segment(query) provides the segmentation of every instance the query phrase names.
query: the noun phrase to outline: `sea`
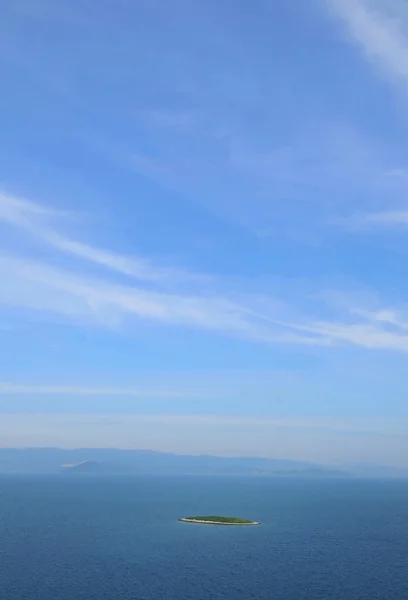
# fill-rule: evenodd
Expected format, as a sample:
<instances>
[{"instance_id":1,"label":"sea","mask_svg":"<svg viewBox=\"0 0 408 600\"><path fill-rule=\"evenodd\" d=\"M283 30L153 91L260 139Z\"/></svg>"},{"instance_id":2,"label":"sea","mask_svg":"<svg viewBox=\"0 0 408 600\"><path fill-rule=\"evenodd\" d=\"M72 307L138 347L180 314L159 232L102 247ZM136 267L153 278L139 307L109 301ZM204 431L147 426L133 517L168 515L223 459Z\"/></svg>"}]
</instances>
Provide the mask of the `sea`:
<instances>
[{"instance_id":1,"label":"sea","mask_svg":"<svg viewBox=\"0 0 408 600\"><path fill-rule=\"evenodd\" d=\"M34 476L0 476L0 600L321 600L408 600L408 482L343 479L311 479L201 476L169 477L165 476L107 477L78 475ZM238 527L180 523L178 517L216 513L262 521L260 526Z\"/></svg>"}]
</instances>

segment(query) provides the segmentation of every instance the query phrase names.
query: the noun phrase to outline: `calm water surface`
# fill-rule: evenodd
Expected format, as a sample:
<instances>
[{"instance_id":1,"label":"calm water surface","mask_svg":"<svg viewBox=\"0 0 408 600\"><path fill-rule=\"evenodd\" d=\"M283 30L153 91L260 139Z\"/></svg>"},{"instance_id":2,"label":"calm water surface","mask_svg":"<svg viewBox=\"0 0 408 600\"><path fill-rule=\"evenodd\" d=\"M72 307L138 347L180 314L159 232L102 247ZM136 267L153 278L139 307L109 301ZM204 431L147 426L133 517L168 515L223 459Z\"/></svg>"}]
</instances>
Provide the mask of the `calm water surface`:
<instances>
[{"instance_id":1,"label":"calm water surface","mask_svg":"<svg viewBox=\"0 0 408 600\"><path fill-rule=\"evenodd\" d=\"M358 600L408 600L408 482L340 481L311 481L271 479L184 477L97 478L87 477L0 477L0 600L251 600ZM185 524L177 522L178 517L191 514L229 514L262 521L262 526L244 528Z\"/></svg>"}]
</instances>

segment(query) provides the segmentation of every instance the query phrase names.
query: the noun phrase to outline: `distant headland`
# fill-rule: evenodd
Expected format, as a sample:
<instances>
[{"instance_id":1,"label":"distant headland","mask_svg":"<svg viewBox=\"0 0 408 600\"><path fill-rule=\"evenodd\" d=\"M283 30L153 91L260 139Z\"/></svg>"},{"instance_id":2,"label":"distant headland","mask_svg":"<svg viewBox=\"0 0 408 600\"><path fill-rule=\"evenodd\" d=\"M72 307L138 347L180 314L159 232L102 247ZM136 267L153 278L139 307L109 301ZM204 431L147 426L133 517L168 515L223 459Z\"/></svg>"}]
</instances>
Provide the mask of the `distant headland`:
<instances>
[{"instance_id":1,"label":"distant headland","mask_svg":"<svg viewBox=\"0 0 408 600\"><path fill-rule=\"evenodd\" d=\"M190 517L180 518L179 521L183 522L204 524L217 525L234 525L243 526L256 525L260 525L260 522L248 520L240 518L225 516L196 516L194 517Z\"/></svg>"}]
</instances>

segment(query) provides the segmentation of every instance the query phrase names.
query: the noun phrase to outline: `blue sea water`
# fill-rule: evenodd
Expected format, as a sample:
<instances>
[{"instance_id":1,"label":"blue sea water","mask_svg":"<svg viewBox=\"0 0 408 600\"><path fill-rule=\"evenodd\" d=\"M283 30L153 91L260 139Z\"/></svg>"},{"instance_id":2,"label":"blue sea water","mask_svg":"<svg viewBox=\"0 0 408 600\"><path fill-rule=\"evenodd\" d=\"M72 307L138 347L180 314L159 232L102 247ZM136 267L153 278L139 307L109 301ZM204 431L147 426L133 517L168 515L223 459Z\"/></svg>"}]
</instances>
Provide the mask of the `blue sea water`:
<instances>
[{"instance_id":1,"label":"blue sea water","mask_svg":"<svg viewBox=\"0 0 408 600\"><path fill-rule=\"evenodd\" d=\"M408 600L408 481L313 480L201 477L152 477L128 478L2 476L0 482L0 600L264 600ZM258 527L226 527L178 523L177 518L192 514L229 514L263 521Z\"/></svg>"}]
</instances>

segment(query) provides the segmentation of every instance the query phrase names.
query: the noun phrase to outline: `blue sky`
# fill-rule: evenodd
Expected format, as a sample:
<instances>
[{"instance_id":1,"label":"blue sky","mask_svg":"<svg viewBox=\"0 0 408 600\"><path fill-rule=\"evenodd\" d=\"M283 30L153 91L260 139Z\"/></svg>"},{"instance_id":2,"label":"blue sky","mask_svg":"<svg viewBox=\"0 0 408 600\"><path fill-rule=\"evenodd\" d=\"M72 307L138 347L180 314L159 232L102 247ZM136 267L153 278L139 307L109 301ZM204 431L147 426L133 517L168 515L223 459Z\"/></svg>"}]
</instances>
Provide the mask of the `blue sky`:
<instances>
[{"instance_id":1,"label":"blue sky","mask_svg":"<svg viewBox=\"0 0 408 600\"><path fill-rule=\"evenodd\" d=\"M408 247L408 9L402 0L312 0L306 2L225 0L112 1L69 0L0 0L0 71L3 89L0 98L0 437L1 445L118 446L197 453L240 454L312 459L327 463L371 461L408 466L408 280L405 275Z\"/></svg>"}]
</instances>

